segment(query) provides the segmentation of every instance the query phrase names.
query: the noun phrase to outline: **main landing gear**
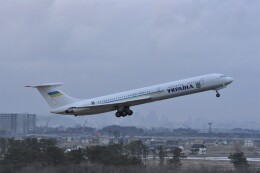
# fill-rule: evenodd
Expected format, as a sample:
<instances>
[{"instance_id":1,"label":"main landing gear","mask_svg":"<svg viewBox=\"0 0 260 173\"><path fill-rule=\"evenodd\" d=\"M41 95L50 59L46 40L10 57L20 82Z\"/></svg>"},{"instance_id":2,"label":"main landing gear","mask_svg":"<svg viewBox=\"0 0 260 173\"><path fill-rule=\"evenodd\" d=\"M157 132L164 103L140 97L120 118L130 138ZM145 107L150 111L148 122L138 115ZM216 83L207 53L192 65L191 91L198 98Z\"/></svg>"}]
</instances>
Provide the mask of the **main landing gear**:
<instances>
[{"instance_id":1,"label":"main landing gear","mask_svg":"<svg viewBox=\"0 0 260 173\"><path fill-rule=\"evenodd\" d=\"M116 113L115 114L116 117L124 117L128 115L131 116L133 113L132 109L131 111L129 107L124 107L122 108L118 108Z\"/></svg>"},{"instance_id":2,"label":"main landing gear","mask_svg":"<svg viewBox=\"0 0 260 173\"><path fill-rule=\"evenodd\" d=\"M220 95L218 91L219 90L216 90L216 94L217 92L216 97L220 97Z\"/></svg>"}]
</instances>

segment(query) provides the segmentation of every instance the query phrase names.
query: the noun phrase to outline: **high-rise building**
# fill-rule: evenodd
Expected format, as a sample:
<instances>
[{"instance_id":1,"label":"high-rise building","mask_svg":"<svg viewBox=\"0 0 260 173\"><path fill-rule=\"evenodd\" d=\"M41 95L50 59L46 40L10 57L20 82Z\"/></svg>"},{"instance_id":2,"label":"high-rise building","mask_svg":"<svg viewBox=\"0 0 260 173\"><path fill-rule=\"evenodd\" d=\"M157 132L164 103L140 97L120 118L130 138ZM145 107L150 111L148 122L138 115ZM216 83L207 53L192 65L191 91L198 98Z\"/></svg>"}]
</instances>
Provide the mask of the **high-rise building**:
<instances>
[{"instance_id":1,"label":"high-rise building","mask_svg":"<svg viewBox=\"0 0 260 173\"><path fill-rule=\"evenodd\" d=\"M10 113L12 114L6 113L0 113L0 134L3 135L19 135L30 134L35 133L36 129L36 115L34 114L30 114L24 113L26 114L22 114Z\"/></svg>"}]
</instances>

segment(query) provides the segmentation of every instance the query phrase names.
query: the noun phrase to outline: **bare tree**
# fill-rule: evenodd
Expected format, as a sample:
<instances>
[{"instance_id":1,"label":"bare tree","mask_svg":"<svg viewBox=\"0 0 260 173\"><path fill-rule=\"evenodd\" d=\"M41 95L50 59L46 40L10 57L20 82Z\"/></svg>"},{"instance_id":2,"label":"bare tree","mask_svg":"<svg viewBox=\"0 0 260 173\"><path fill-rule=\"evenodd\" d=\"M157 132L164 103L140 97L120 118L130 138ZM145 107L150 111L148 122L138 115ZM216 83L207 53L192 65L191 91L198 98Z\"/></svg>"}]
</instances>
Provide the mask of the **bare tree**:
<instances>
[{"instance_id":1,"label":"bare tree","mask_svg":"<svg viewBox=\"0 0 260 173\"><path fill-rule=\"evenodd\" d=\"M163 146L159 146L158 148L159 152L158 154L160 166L163 166L164 164L165 157L167 156L167 153L164 147Z\"/></svg>"}]
</instances>

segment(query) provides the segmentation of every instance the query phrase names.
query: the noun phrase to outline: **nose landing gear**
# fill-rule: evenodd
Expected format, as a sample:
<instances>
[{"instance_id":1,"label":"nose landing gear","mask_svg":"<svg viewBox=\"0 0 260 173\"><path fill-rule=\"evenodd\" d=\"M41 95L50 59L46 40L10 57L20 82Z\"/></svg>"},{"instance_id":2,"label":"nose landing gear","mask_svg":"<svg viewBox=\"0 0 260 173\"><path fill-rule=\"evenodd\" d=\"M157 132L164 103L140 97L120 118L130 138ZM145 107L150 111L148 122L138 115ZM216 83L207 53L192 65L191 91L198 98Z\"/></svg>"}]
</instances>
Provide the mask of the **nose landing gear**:
<instances>
[{"instance_id":1,"label":"nose landing gear","mask_svg":"<svg viewBox=\"0 0 260 173\"><path fill-rule=\"evenodd\" d=\"M220 95L217 89L216 91L216 97L220 97Z\"/></svg>"}]
</instances>

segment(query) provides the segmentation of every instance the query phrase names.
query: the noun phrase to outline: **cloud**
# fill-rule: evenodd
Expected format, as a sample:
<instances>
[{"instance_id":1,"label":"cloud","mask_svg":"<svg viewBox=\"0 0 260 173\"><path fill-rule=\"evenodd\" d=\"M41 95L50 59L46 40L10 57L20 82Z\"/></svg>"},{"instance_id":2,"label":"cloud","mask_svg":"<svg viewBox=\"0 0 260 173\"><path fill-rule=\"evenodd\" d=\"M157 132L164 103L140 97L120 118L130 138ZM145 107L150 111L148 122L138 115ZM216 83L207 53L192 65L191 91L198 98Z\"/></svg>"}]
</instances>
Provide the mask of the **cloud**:
<instances>
[{"instance_id":1,"label":"cloud","mask_svg":"<svg viewBox=\"0 0 260 173\"><path fill-rule=\"evenodd\" d=\"M111 93L203 74L215 72L224 73L235 78L233 86L227 91L223 91L228 97L216 103L212 103L212 97L205 96L191 97L159 103L156 110L164 115L168 113L170 105L175 104L174 112L187 118L192 113L185 107L194 108L194 99L199 99L195 106L199 106L214 118L221 114L229 114L231 118L239 114L242 118L247 112L254 119L260 112L259 108L254 103L258 102L259 94L249 88L259 87L260 83L258 79L260 72L259 46L260 42L260 30L259 13L260 1L238 1L234 0L222 1L207 1L201 0L197 1L170 1L166 0L160 1L150 0L136 1L113 1L109 0L95 1L44 0L36 1L8 1L2 0L0 4L0 67L1 90L0 108L2 112L29 111L39 113L48 113L48 108L40 97L36 96L36 92L28 91L21 87L26 84L59 81L67 83L63 88L76 97L92 97ZM249 104L245 105L240 98L248 98ZM147 111L139 107L142 111L147 112L154 107L148 105ZM195 116L200 117L198 109L194 112ZM225 107L225 109L217 109L216 106ZM167 116L171 119L179 118Z\"/></svg>"}]
</instances>

